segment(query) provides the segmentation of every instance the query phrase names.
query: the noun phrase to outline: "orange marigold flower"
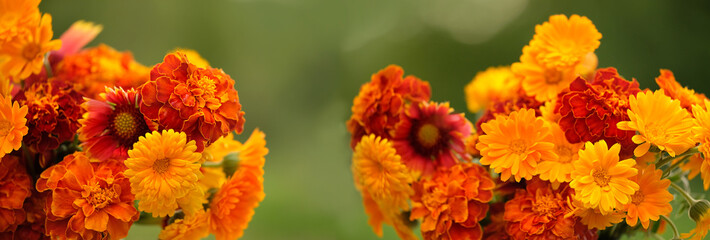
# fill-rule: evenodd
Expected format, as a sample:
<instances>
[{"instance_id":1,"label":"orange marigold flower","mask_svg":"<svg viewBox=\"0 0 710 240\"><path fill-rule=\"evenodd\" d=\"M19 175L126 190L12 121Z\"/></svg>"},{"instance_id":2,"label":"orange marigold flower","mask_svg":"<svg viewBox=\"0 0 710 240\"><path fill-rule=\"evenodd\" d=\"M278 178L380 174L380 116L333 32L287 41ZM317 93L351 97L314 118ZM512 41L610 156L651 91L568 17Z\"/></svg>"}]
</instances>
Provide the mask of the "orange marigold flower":
<instances>
[{"instance_id":1,"label":"orange marigold flower","mask_svg":"<svg viewBox=\"0 0 710 240\"><path fill-rule=\"evenodd\" d=\"M65 157L63 161L49 168L42 173L36 184L37 190L41 192L50 191L45 208L47 215L46 224L47 234L51 236L68 239L103 239L107 234L111 240L125 238L132 223L139 218L139 213L134 207L134 197L130 189L130 183L124 173L125 166L119 161L108 161L92 164L88 156L81 151Z\"/></svg>"},{"instance_id":2,"label":"orange marigold flower","mask_svg":"<svg viewBox=\"0 0 710 240\"><path fill-rule=\"evenodd\" d=\"M263 142L263 133L259 132L255 132L253 141L260 144L254 144L251 151L253 156L245 159L240 156L240 166L234 174L224 183L219 191L215 195L210 205L210 230L215 236L217 240L237 239L243 235L243 231L247 228L256 208L263 199L265 195L263 185L263 172L264 156L267 152L260 143ZM244 145L250 145L249 139ZM249 150L244 152L249 154Z\"/></svg>"},{"instance_id":3,"label":"orange marigold flower","mask_svg":"<svg viewBox=\"0 0 710 240\"><path fill-rule=\"evenodd\" d=\"M631 155L636 146L632 139L636 132L617 129L617 122L628 121L629 97L640 92L639 85L635 80L629 81L622 78L614 68L607 68L597 70L594 80L590 83L579 77L570 84L569 90L561 93L556 106L555 112L560 113L562 117L558 122L570 143L605 141L610 144L620 143L622 156L627 157Z\"/></svg>"},{"instance_id":4,"label":"orange marigold flower","mask_svg":"<svg viewBox=\"0 0 710 240\"><path fill-rule=\"evenodd\" d=\"M505 100L512 98L511 95L517 93L520 87L520 79L516 78L511 70L510 66L503 66L499 67L490 67L484 71L478 72L471 82L467 84L464 89L468 110L474 113L486 108L494 101Z\"/></svg>"},{"instance_id":5,"label":"orange marigold flower","mask_svg":"<svg viewBox=\"0 0 710 240\"><path fill-rule=\"evenodd\" d=\"M639 185L630 179L638 174L638 170L634 167L636 162L632 159L619 160L620 144L614 144L610 149L605 141L602 140L593 144L590 142L585 143L585 149L579 151L579 159L573 163L574 168L570 185L576 192L576 199L580 201L587 208L599 209L602 214L606 215L613 212L616 209L622 209L623 206L631 202L631 197L635 192L639 190Z\"/></svg>"},{"instance_id":6,"label":"orange marigold flower","mask_svg":"<svg viewBox=\"0 0 710 240\"><path fill-rule=\"evenodd\" d=\"M558 158L540 161L537 168L538 170L540 179L552 182L568 182L572 181L571 174L573 170L573 162L577 160L579 157L578 153L584 144L580 143L573 144L569 143L559 125L554 123L550 123L551 134L548 137L548 142L554 143L554 148L553 152L557 155Z\"/></svg>"},{"instance_id":7,"label":"orange marigold flower","mask_svg":"<svg viewBox=\"0 0 710 240\"><path fill-rule=\"evenodd\" d=\"M704 189L708 190L710 186L710 111L710 100L704 100L704 104L694 105L692 108L693 115L695 118L695 125L692 130L694 140L700 143L698 150L704 155L704 159L700 165L700 174L704 185Z\"/></svg>"},{"instance_id":8,"label":"orange marigold flower","mask_svg":"<svg viewBox=\"0 0 710 240\"><path fill-rule=\"evenodd\" d=\"M557 158L554 152L554 144L545 140L549 133L549 129L542 118L535 117L535 111L530 109L524 109L512 113L508 116L500 116L493 120L483 124L482 128L486 135L479 136L479 143L475 146L480 150L482 157L479 162L484 165L489 165L496 173L500 173L502 181L506 181L513 176L518 183L522 179L531 179L533 175L537 175L538 164L541 160L553 160Z\"/></svg>"},{"instance_id":9,"label":"orange marigold flower","mask_svg":"<svg viewBox=\"0 0 710 240\"><path fill-rule=\"evenodd\" d=\"M28 128L26 125L27 121L26 116L28 112L27 106L19 106L18 102L12 102L11 98L0 95L0 158L6 154L19 149L22 143L22 138L28 133Z\"/></svg>"},{"instance_id":10,"label":"orange marigold flower","mask_svg":"<svg viewBox=\"0 0 710 240\"><path fill-rule=\"evenodd\" d=\"M5 155L0 162L0 232L10 232L15 231L18 225L26 221L26 215L23 206L26 198L30 197L32 188L31 178L28 174L23 164L20 163L20 158L12 155Z\"/></svg>"},{"instance_id":11,"label":"orange marigold flower","mask_svg":"<svg viewBox=\"0 0 710 240\"><path fill-rule=\"evenodd\" d=\"M449 168L440 168L429 178L423 178L419 181L414 183L415 195L411 198L413 205L410 220L422 218L421 229L424 239L481 239L483 233L479 222L485 217L489 207L488 202L492 200L495 183L485 168L473 163L461 163Z\"/></svg>"},{"instance_id":12,"label":"orange marigold flower","mask_svg":"<svg viewBox=\"0 0 710 240\"><path fill-rule=\"evenodd\" d=\"M404 164L389 140L371 134L363 137L355 149L353 156L352 169L355 185L362 195L364 204L370 217L370 224L377 235L382 237L382 224L385 223L394 226L400 238L411 239L414 235L409 227L397 229L399 225L403 225L402 211L409 210L408 200L414 192L410 185L414 180L410 171Z\"/></svg>"},{"instance_id":13,"label":"orange marigold flower","mask_svg":"<svg viewBox=\"0 0 710 240\"><path fill-rule=\"evenodd\" d=\"M129 158L124 161L127 167L125 174L130 180L131 190L139 201L138 206L139 210L152 213L154 217L167 215L172 216L179 206L188 216L202 209L202 190L197 186L198 180L203 176L199 170L201 154L196 152L195 141L187 141L185 133L177 132L170 130L164 130L160 132L154 131L143 136L133 145L133 149L127 151Z\"/></svg>"},{"instance_id":14,"label":"orange marigold flower","mask_svg":"<svg viewBox=\"0 0 710 240\"><path fill-rule=\"evenodd\" d=\"M159 239L164 240L168 239L173 240L198 240L208 236L209 234L209 214L203 211L199 211L199 212L191 216L186 217L183 219L178 219L166 226L160 233L158 237Z\"/></svg>"},{"instance_id":15,"label":"orange marigold flower","mask_svg":"<svg viewBox=\"0 0 710 240\"><path fill-rule=\"evenodd\" d=\"M463 113L454 114L448 103L439 104L435 103L420 102L411 104L401 115L401 120L397 125L392 141L395 148L405 164L411 169L420 172L424 175L429 175L438 167L449 167L457 163L459 158L470 159L470 155L466 153L464 140L471 134L472 126L465 117Z\"/></svg>"},{"instance_id":16,"label":"orange marigold flower","mask_svg":"<svg viewBox=\"0 0 710 240\"><path fill-rule=\"evenodd\" d=\"M676 80L673 73L669 70L665 69L661 69L660 74L655 80L659 87L663 90L665 94L673 99L679 100L681 106L689 112L691 112L692 105L702 104L703 100L709 100L705 95L701 93L697 93L693 90L686 87L681 86Z\"/></svg>"},{"instance_id":17,"label":"orange marigold flower","mask_svg":"<svg viewBox=\"0 0 710 240\"><path fill-rule=\"evenodd\" d=\"M538 101L533 97L526 96L522 90L508 99L502 99L496 100L490 105L488 107L482 116L478 120L476 123L476 130L480 136L483 134L481 127L482 124L494 119L499 116L507 116L511 113L523 109L530 109L534 110L536 116L541 116L543 103Z\"/></svg>"},{"instance_id":18,"label":"orange marigold flower","mask_svg":"<svg viewBox=\"0 0 710 240\"><path fill-rule=\"evenodd\" d=\"M39 6L40 0L0 0L0 16L3 16L0 20L0 46L11 39L24 31L27 31L27 27L38 22L40 18Z\"/></svg>"},{"instance_id":19,"label":"orange marigold flower","mask_svg":"<svg viewBox=\"0 0 710 240\"><path fill-rule=\"evenodd\" d=\"M667 215L673 210L670 202L675 197L667 190L670 185L670 180L661 178L663 174L661 170L655 168L655 164L652 164L641 170L635 181L640 186L639 190L631 196L631 202L625 206L627 210L626 222L631 226L635 226L639 220L644 228L647 230L651 220L657 221L661 215Z\"/></svg>"},{"instance_id":20,"label":"orange marigold flower","mask_svg":"<svg viewBox=\"0 0 710 240\"><path fill-rule=\"evenodd\" d=\"M89 98L96 99L104 92L105 87L110 87L117 86L125 89L136 88L147 81L149 77L149 69L141 64L135 61L130 52L119 52L103 43L98 46L84 50L78 53L66 56L56 67L55 72L56 78L60 80L73 83L74 88L79 92Z\"/></svg>"},{"instance_id":21,"label":"orange marigold flower","mask_svg":"<svg viewBox=\"0 0 710 240\"><path fill-rule=\"evenodd\" d=\"M75 22L59 37L62 42L62 45L60 49L52 52L49 58L53 66L60 61L66 56L76 54L102 31L103 26L90 22L80 20ZM99 47L104 46L102 43ZM95 64L94 67L98 67Z\"/></svg>"},{"instance_id":22,"label":"orange marigold flower","mask_svg":"<svg viewBox=\"0 0 710 240\"><path fill-rule=\"evenodd\" d=\"M86 111L79 122L81 126L78 132L81 145L86 152L94 158L101 160L105 160L110 158L114 158L122 160L128 157L128 151L139 138L157 127L148 125L145 120L138 107L142 97L133 89L125 90L119 87L110 88L106 87L105 92L99 95L100 100L88 99L82 104L82 108Z\"/></svg>"},{"instance_id":23,"label":"orange marigold flower","mask_svg":"<svg viewBox=\"0 0 710 240\"><path fill-rule=\"evenodd\" d=\"M5 55L10 57L9 61L5 62L0 68L0 74L12 77L18 80L26 78L32 74L39 74L42 70L44 66L44 55L50 51L59 49L61 45L61 40L52 40L53 33L52 28L52 17L48 14L44 14L38 22L33 21L28 24L27 29L19 30L17 35L9 39L0 46L0 55Z\"/></svg>"},{"instance_id":24,"label":"orange marigold flower","mask_svg":"<svg viewBox=\"0 0 710 240\"><path fill-rule=\"evenodd\" d=\"M599 46L602 35L597 30L593 23L586 17L577 15L573 15L568 18L563 14L549 16L549 21L535 27L535 34L529 45L538 51L536 58L547 68L554 69L566 69L573 68L585 59L587 55L594 52Z\"/></svg>"},{"instance_id":25,"label":"orange marigold flower","mask_svg":"<svg viewBox=\"0 0 710 240\"><path fill-rule=\"evenodd\" d=\"M584 239L581 235L594 235L585 227L580 229L574 227L579 223L579 219L575 217L564 217L573 211L567 200L573 195L573 191L564 183L555 191L549 182L534 179L527 182L526 189L518 189L514 198L505 203L505 208L504 219L506 222L506 232L514 239Z\"/></svg>"},{"instance_id":26,"label":"orange marigold flower","mask_svg":"<svg viewBox=\"0 0 710 240\"><path fill-rule=\"evenodd\" d=\"M363 136L368 135L373 133L380 137L390 138L395 130L395 126L400 120L400 115L403 111L404 106L407 102L416 103L425 101L429 101L431 94L429 83L412 76L403 77L404 71L401 67L394 65L390 65L371 76L371 81L361 86L358 96L353 100L352 115L347 124L348 131L352 134L351 139L351 146L353 149Z\"/></svg>"},{"instance_id":27,"label":"orange marigold flower","mask_svg":"<svg viewBox=\"0 0 710 240\"><path fill-rule=\"evenodd\" d=\"M628 111L629 121L622 121L617 123L617 127L621 130L639 131L639 135L635 135L632 139L634 143L640 144L634 151L634 155L639 157L645 154L650 148L651 144L668 153L671 157L684 152L695 145L695 141L690 138L693 125L693 120L689 113L680 107L680 101L672 99L659 90L652 93L641 92L634 96L629 96L629 104L630 108Z\"/></svg>"},{"instance_id":28,"label":"orange marigold flower","mask_svg":"<svg viewBox=\"0 0 710 240\"><path fill-rule=\"evenodd\" d=\"M150 74L150 80L138 88L143 98L140 107L141 112L149 119L158 123L161 129L172 129L186 133L189 140L195 140L198 152L202 152L204 147L233 131L241 133L243 129L244 119L237 91L234 88L234 80L220 69L209 68L199 68L190 62L184 54L180 52L166 55L163 62L153 67Z\"/></svg>"}]
</instances>

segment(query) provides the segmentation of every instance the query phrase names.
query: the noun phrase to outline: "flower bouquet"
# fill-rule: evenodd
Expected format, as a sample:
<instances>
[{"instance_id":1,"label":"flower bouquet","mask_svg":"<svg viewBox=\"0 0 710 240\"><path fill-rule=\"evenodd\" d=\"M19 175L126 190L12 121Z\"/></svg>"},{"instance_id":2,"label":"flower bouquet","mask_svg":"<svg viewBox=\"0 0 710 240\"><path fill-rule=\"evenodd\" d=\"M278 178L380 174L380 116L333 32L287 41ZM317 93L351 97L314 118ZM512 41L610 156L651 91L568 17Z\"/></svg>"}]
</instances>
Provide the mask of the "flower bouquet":
<instances>
[{"instance_id":1,"label":"flower bouquet","mask_svg":"<svg viewBox=\"0 0 710 240\"><path fill-rule=\"evenodd\" d=\"M263 196L264 157L267 153L264 133L256 129L243 144L233 139L234 135L242 133L245 119L233 79L220 69L212 67L193 50L178 49L166 55L163 61L150 68L136 62L130 52L119 52L108 46L84 47L102 30L101 26L79 20L57 39L53 39L51 14L38 12L39 0L0 0L0 239L124 239L134 223L156 224L162 227L159 239L199 239L211 233L218 239L235 239L241 237Z\"/></svg>"},{"instance_id":2,"label":"flower bouquet","mask_svg":"<svg viewBox=\"0 0 710 240\"><path fill-rule=\"evenodd\" d=\"M522 50L520 61L508 66L490 68L477 74L464 90L469 111L479 114L475 125L444 103L430 102L430 84L413 76L404 77L401 67L390 66L373 75L371 81L363 85L353 102L351 118L347 122L347 129L352 135L351 145L353 149L352 170L356 188L360 191L369 223L377 235L382 236L382 224L391 225L402 239L418 239L412 228L418 221L423 239L615 239L633 233L658 237L669 226L675 238L703 239L710 228L710 203L692 194L687 180L700 175L706 191L710 185L710 101L703 95L680 85L670 70L661 70L656 82L661 90L641 89L637 80L623 78L615 68L598 68L598 59L594 52L599 47L602 36L588 18L579 16L552 15L548 21L536 26L533 38ZM679 206L698 225L688 233L680 233L669 217L674 199L672 192L677 193Z\"/></svg>"}]
</instances>

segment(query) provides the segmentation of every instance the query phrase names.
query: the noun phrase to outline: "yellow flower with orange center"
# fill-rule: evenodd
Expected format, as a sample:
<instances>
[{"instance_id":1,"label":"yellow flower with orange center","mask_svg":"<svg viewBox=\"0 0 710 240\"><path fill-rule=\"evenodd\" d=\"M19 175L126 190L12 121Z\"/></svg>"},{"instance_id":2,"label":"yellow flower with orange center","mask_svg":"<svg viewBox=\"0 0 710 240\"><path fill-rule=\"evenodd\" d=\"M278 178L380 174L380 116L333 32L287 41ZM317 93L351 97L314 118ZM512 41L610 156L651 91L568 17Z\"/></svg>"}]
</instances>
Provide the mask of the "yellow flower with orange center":
<instances>
[{"instance_id":1,"label":"yellow flower with orange center","mask_svg":"<svg viewBox=\"0 0 710 240\"><path fill-rule=\"evenodd\" d=\"M698 148L703 155L704 159L701 164L700 171L701 178L703 179L704 189L708 190L710 186L710 116L710 112L708 111L710 108L710 100L704 100L704 104L694 105L692 108L693 115L695 118L695 125L692 129L693 136L694 140L700 143Z\"/></svg>"},{"instance_id":2,"label":"yellow flower with orange center","mask_svg":"<svg viewBox=\"0 0 710 240\"><path fill-rule=\"evenodd\" d=\"M593 144L590 142L585 143L585 148L579 151L579 159L573 163L574 169L571 176L573 180L571 181L570 186L576 191L576 199L583 203L585 208L590 208L597 209L604 215L612 213L616 209L620 209L631 201L631 196L639 189L639 185L630 179L638 174L638 170L634 167L636 163L634 159L627 159L619 161L620 144L615 144L609 148L604 140L602 140Z\"/></svg>"},{"instance_id":3,"label":"yellow flower with orange center","mask_svg":"<svg viewBox=\"0 0 710 240\"><path fill-rule=\"evenodd\" d=\"M28 128L26 125L27 121L26 116L28 112L28 107L24 106L20 107L18 102L12 102L10 97L5 97L0 95L0 158L6 154L18 149L21 148L23 136L28 133Z\"/></svg>"},{"instance_id":4,"label":"yellow flower with orange center","mask_svg":"<svg viewBox=\"0 0 710 240\"><path fill-rule=\"evenodd\" d=\"M558 124L554 123L549 123L551 133L548 137L548 141L554 143L554 152L557 156L557 158L550 160L544 160L539 163L537 168L540 175L540 179L552 182L569 182L572 180L571 175L573 168L573 162L579 158L578 152L582 147L584 143L579 143L573 144L568 141Z\"/></svg>"},{"instance_id":5,"label":"yellow flower with orange center","mask_svg":"<svg viewBox=\"0 0 710 240\"><path fill-rule=\"evenodd\" d=\"M667 215L672 211L672 207L670 203L674 198L672 194L667 190L670 185L670 179L661 179L663 172L655 167L654 163L641 170L636 179L636 181L640 187L631 197L631 202L624 206L627 210L626 222L631 226L635 226L639 219L644 229L648 229L651 220L657 221L661 215Z\"/></svg>"},{"instance_id":6,"label":"yellow flower with orange center","mask_svg":"<svg viewBox=\"0 0 710 240\"><path fill-rule=\"evenodd\" d=\"M503 66L499 67L490 67L484 71L478 72L471 82L466 85L464 89L468 110L474 113L486 108L493 101L512 98L517 93L520 86L520 79L516 78L511 70L510 66Z\"/></svg>"},{"instance_id":7,"label":"yellow flower with orange center","mask_svg":"<svg viewBox=\"0 0 710 240\"><path fill-rule=\"evenodd\" d=\"M485 135L479 136L479 143L475 146L481 153L480 163L484 165L489 165L497 173L501 173L501 180L506 181L512 177L518 182L522 179L531 179L533 175L538 175L538 165L541 160L555 160L557 157L554 151L555 144L546 140L547 136L550 132L543 119L535 116L535 111L531 109L521 109L521 110L513 112L508 116L499 116L492 120L481 125Z\"/></svg>"},{"instance_id":8,"label":"yellow flower with orange center","mask_svg":"<svg viewBox=\"0 0 710 240\"><path fill-rule=\"evenodd\" d=\"M168 239L173 240L198 240L208 236L209 234L209 213L202 211L200 211L192 216L188 216L182 219L178 219L166 226L160 233L158 237L160 240L164 240Z\"/></svg>"},{"instance_id":9,"label":"yellow flower with orange center","mask_svg":"<svg viewBox=\"0 0 710 240\"><path fill-rule=\"evenodd\" d=\"M621 130L634 130L640 133L632 138L633 142L640 145L634 150L634 155L638 157L642 156L649 150L651 145L657 146L661 150L666 151L671 157L684 152L695 145L695 141L691 140L691 129L693 126L693 120L686 110L680 107L680 101L672 99L659 90L652 93L648 92L641 92L634 96L629 96L629 104L630 108L627 111L630 120L617 123L617 127Z\"/></svg>"},{"instance_id":10,"label":"yellow flower with orange center","mask_svg":"<svg viewBox=\"0 0 710 240\"><path fill-rule=\"evenodd\" d=\"M194 141L187 141L185 133L177 132L170 130L164 130L160 132L154 131L143 136L133 145L133 149L127 151L129 158L124 161L127 167L125 175L130 178L131 190L139 201L139 210L149 212L154 216L174 215L176 209L180 207L186 214L190 215L202 208L202 190L197 186L198 180L203 176L199 170L201 154L196 152L196 146Z\"/></svg>"},{"instance_id":11,"label":"yellow flower with orange center","mask_svg":"<svg viewBox=\"0 0 710 240\"><path fill-rule=\"evenodd\" d=\"M15 36L0 46L0 55L6 55L10 57L9 61L0 66L0 71L2 75L9 76L16 80L20 80L26 78L32 74L39 74L44 66L44 55L50 51L59 49L61 45L61 40L52 40L53 33L51 24L52 20L51 15L45 13L41 18L39 22L28 25L26 30L21 31Z\"/></svg>"}]
</instances>

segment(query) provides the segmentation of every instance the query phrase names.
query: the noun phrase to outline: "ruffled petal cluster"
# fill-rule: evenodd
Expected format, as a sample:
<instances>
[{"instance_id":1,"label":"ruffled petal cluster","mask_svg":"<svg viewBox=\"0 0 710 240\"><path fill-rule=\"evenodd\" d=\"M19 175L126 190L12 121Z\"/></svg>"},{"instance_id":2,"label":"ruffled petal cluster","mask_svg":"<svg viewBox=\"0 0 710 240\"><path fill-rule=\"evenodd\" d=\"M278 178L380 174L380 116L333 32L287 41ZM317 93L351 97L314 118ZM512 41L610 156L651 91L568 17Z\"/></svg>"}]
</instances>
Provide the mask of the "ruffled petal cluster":
<instances>
[{"instance_id":1,"label":"ruffled petal cluster","mask_svg":"<svg viewBox=\"0 0 710 240\"><path fill-rule=\"evenodd\" d=\"M26 214L23 205L26 199L31 196L32 190L32 179L26 170L19 157L11 155L5 155L0 161L0 232L14 232L20 224L24 223L26 219Z\"/></svg>"}]
</instances>

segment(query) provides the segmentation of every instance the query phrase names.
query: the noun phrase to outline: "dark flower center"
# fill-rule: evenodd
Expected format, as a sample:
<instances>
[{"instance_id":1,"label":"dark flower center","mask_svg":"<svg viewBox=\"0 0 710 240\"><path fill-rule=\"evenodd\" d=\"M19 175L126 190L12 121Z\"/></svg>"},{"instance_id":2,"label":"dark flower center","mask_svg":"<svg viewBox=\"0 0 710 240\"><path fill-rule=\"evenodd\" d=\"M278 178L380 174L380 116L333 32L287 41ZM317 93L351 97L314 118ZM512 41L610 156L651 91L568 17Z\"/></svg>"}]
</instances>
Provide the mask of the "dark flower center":
<instances>
[{"instance_id":1,"label":"dark flower center","mask_svg":"<svg viewBox=\"0 0 710 240\"><path fill-rule=\"evenodd\" d=\"M129 146L138 141L138 138L149 131L149 129L138 109L131 106L117 106L113 115L110 120L110 128L114 135L118 137L121 144L125 146Z\"/></svg>"}]
</instances>

